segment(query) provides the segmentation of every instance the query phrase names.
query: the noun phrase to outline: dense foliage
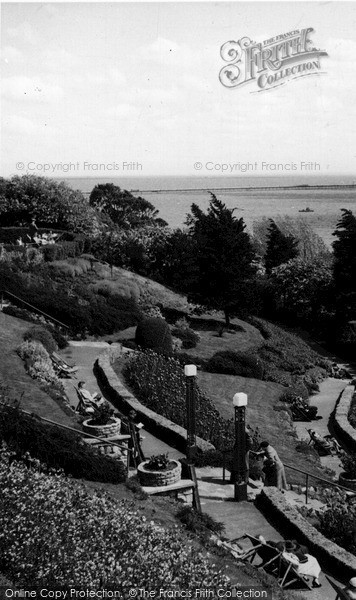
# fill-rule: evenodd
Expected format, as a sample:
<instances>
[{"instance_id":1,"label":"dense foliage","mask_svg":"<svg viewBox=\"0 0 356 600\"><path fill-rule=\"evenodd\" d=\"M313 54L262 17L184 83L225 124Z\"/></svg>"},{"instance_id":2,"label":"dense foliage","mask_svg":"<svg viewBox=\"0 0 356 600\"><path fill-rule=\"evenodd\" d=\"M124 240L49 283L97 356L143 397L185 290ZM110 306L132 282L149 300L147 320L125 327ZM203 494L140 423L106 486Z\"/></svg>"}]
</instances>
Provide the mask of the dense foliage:
<instances>
[{"instance_id":1,"label":"dense foliage","mask_svg":"<svg viewBox=\"0 0 356 600\"><path fill-rule=\"evenodd\" d=\"M304 217L276 216L273 220L280 231L287 236L291 236L298 241L298 249L300 257L306 261L312 261L317 258L321 258L330 256L330 252L321 237L317 234ZM270 220L267 216L253 223L253 242L259 256L264 257L266 253L267 247L268 232L270 225Z\"/></svg>"},{"instance_id":2,"label":"dense foliage","mask_svg":"<svg viewBox=\"0 0 356 600\"><path fill-rule=\"evenodd\" d=\"M8 180L1 179L0 204L0 218L3 226L20 226L31 222L32 217L36 218L37 226L69 230L78 232L93 233L100 229L100 222L96 212L88 203L81 192L72 190L66 183L53 180L48 178L31 175L15 176Z\"/></svg>"},{"instance_id":3,"label":"dense foliage","mask_svg":"<svg viewBox=\"0 0 356 600\"><path fill-rule=\"evenodd\" d=\"M265 257L265 264L266 272L269 274L273 268L285 263L297 257L299 253L298 248L298 241L291 235L287 235L283 233L273 220L271 219L267 237L267 245Z\"/></svg>"},{"instance_id":4,"label":"dense foliage","mask_svg":"<svg viewBox=\"0 0 356 600\"><path fill-rule=\"evenodd\" d=\"M184 371L180 363L174 358L156 354L150 351L136 354L130 358L125 366L124 373L126 379L141 402L147 407L186 428L186 385ZM218 449L232 448L234 435L233 421L224 419L220 415L209 398L197 387L196 392L196 421L197 435L210 442Z\"/></svg>"},{"instance_id":5,"label":"dense foliage","mask_svg":"<svg viewBox=\"0 0 356 600\"><path fill-rule=\"evenodd\" d=\"M316 352L298 336L294 335L275 325L269 322L253 316L250 321L262 334L265 339L264 344L256 350L258 356L262 364L265 380L294 386L296 394L306 396L298 387L307 387L310 391L314 391L315 385L326 377L331 365L330 361L321 356Z\"/></svg>"},{"instance_id":6,"label":"dense foliage","mask_svg":"<svg viewBox=\"0 0 356 600\"><path fill-rule=\"evenodd\" d=\"M37 341L33 341L29 340L22 343L17 350L20 357L24 360L26 369L30 376L41 381L41 382L53 384L59 384L59 380L56 374L50 357L47 351L41 343Z\"/></svg>"},{"instance_id":7,"label":"dense foliage","mask_svg":"<svg viewBox=\"0 0 356 600\"><path fill-rule=\"evenodd\" d=\"M81 436L43 422L34 416L29 416L22 413L16 407L2 406L0 413L0 440L4 440L13 451L20 455L29 451L32 457L46 463L50 467L63 469L66 474L79 478L84 478L89 480L116 483L124 481L126 477L125 465L120 461L104 455L99 455L87 444L83 442Z\"/></svg>"},{"instance_id":8,"label":"dense foliage","mask_svg":"<svg viewBox=\"0 0 356 600\"><path fill-rule=\"evenodd\" d=\"M150 349L157 352L170 353L172 352L172 337L168 323L163 318L147 317L140 321L136 328L135 341L138 346L144 349Z\"/></svg>"},{"instance_id":9,"label":"dense foliage","mask_svg":"<svg viewBox=\"0 0 356 600\"><path fill-rule=\"evenodd\" d=\"M270 278L272 294L276 308L279 313L299 318L305 322L316 324L330 317L333 305L334 290L332 284L332 264L330 260L322 259L316 259L312 261L306 261L301 258L295 258L273 269Z\"/></svg>"},{"instance_id":10,"label":"dense foliage","mask_svg":"<svg viewBox=\"0 0 356 600\"><path fill-rule=\"evenodd\" d=\"M104 295L91 290L89 286L75 280L65 274L60 277L55 277L46 270L38 274L30 273L29 275L22 273L12 265L0 261L0 290L5 289L52 317L67 325L74 334L85 334L104 335L137 324L140 318L140 312L135 300L115 294Z\"/></svg>"},{"instance_id":11,"label":"dense foliage","mask_svg":"<svg viewBox=\"0 0 356 600\"><path fill-rule=\"evenodd\" d=\"M318 514L319 520L318 528L323 535L348 551L356 555L356 505L348 503L346 495L343 491L339 490L339 492L330 493L327 502L327 508Z\"/></svg>"},{"instance_id":12,"label":"dense foliage","mask_svg":"<svg viewBox=\"0 0 356 600\"><path fill-rule=\"evenodd\" d=\"M182 318L176 322L174 327L172 329L172 335L182 341L182 347L185 349L190 349L195 347L200 340L200 335L192 329L186 319Z\"/></svg>"},{"instance_id":13,"label":"dense foliage","mask_svg":"<svg viewBox=\"0 0 356 600\"><path fill-rule=\"evenodd\" d=\"M336 297L336 318L342 330L342 326L347 324L351 320L356 320L356 216L349 210L343 209L341 217L337 225L334 235L336 239L333 244L334 256L334 271L333 273ZM356 335L349 329L349 339L343 339L356 345Z\"/></svg>"},{"instance_id":14,"label":"dense foliage","mask_svg":"<svg viewBox=\"0 0 356 600\"><path fill-rule=\"evenodd\" d=\"M205 367L205 370L212 373L218 373L227 374L258 379L263 379L264 371L263 366L257 355L251 352L245 353L230 351L219 351L210 358Z\"/></svg>"},{"instance_id":15,"label":"dense foliage","mask_svg":"<svg viewBox=\"0 0 356 600\"><path fill-rule=\"evenodd\" d=\"M117 502L104 493L95 492L90 494L82 487L69 481L60 474L48 475L14 462L9 470L9 456L3 453L0 465L0 481L2 492L0 499L0 569L16 584L25 587L58 588L99 589L112 587L124 595L131 588L182 590L209 587L230 589L228 578L216 570L204 555L197 552L189 542L175 529L166 530L140 516L127 501Z\"/></svg>"},{"instance_id":16,"label":"dense foliage","mask_svg":"<svg viewBox=\"0 0 356 600\"><path fill-rule=\"evenodd\" d=\"M242 218L238 219L233 214L233 210L228 208L211 193L212 198L206 215L195 203L191 208L191 213L188 217L187 222L196 247L195 261L197 270L195 279L191 286L188 296L191 300L207 308L224 311L227 326L231 316L252 310L254 305L253 280L256 271L253 262L255 255L246 227Z\"/></svg>"},{"instance_id":17,"label":"dense foliage","mask_svg":"<svg viewBox=\"0 0 356 600\"><path fill-rule=\"evenodd\" d=\"M57 349L57 345L51 333L46 328L39 326L34 326L27 331L24 335L24 340L34 341L33 340L41 343L47 351L50 354Z\"/></svg>"},{"instance_id":18,"label":"dense foliage","mask_svg":"<svg viewBox=\"0 0 356 600\"><path fill-rule=\"evenodd\" d=\"M113 223L123 229L128 229L138 227L145 225L167 225L164 221L158 218L158 210L149 202L141 197L135 197L132 193L117 186L111 183L99 184L94 187L90 195L90 205L99 212L107 215Z\"/></svg>"}]
</instances>

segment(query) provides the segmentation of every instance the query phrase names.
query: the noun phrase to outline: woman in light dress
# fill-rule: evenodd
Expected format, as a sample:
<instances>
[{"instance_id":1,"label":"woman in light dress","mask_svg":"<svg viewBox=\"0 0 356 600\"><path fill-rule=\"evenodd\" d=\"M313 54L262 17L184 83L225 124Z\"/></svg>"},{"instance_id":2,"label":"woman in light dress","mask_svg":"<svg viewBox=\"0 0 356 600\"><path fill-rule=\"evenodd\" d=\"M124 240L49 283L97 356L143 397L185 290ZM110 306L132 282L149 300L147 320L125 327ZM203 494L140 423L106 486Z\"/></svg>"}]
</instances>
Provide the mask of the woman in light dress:
<instances>
[{"instance_id":1,"label":"woman in light dress","mask_svg":"<svg viewBox=\"0 0 356 600\"><path fill-rule=\"evenodd\" d=\"M256 453L264 456L265 460L264 465L265 479L264 486L274 486L282 490L287 490L287 485L284 467L282 462L279 457L277 451L270 445L268 441L263 441L260 445L260 451Z\"/></svg>"}]
</instances>

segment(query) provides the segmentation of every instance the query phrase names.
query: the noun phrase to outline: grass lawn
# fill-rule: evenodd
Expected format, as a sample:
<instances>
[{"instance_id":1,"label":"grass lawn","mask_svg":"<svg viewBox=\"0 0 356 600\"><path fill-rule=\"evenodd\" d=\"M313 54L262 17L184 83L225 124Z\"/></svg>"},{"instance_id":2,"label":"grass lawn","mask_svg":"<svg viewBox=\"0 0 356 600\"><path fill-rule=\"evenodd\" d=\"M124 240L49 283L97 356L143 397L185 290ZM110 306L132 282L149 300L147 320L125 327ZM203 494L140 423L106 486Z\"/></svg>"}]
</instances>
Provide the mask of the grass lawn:
<instances>
[{"instance_id":1,"label":"grass lawn","mask_svg":"<svg viewBox=\"0 0 356 600\"><path fill-rule=\"evenodd\" d=\"M278 384L240 377L202 372L198 372L198 382L200 387L213 401L216 407L224 418L233 418L232 398L236 392L244 392L248 394L248 404L246 416L247 423L254 428L259 427L262 438L267 440L274 446L283 462L300 469L325 477L325 472L321 470L319 457L313 453L307 454L297 452L295 448L298 443L289 420L286 415L285 411L275 410L281 406L278 399L286 388ZM289 482L305 482L305 476L300 477L297 473L287 469L286 471Z\"/></svg>"},{"instance_id":2,"label":"grass lawn","mask_svg":"<svg viewBox=\"0 0 356 600\"><path fill-rule=\"evenodd\" d=\"M235 331L230 330L224 332L222 336L219 335L218 328L224 324L224 320L217 318L213 320L208 317L202 317L200 318L195 318L191 326L193 330L197 331L201 338L196 347L191 349L183 349L182 351L193 356L203 359L208 359L215 353L219 351L229 350L239 352L246 352L263 344L264 339L258 329L246 322L236 318L231 322L241 330Z\"/></svg>"},{"instance_id":3,"label":"grass lawn","mask_svg":"<svg viewBox=\"0 0 356 600\"><path fill-rule=\"evenodd\" d=\"M77 426L77 421L74 415L72 418L66 414L56 402L41 388L39 384L26 373L24 363L16 353L16 349L23 340L23 335L33 324L0 312L0 338L2 342L0 346L0 382L6 387L7 395L11 398L21 400L21 408L64 425L71 426Z\"/></svg>"}]
</instances>

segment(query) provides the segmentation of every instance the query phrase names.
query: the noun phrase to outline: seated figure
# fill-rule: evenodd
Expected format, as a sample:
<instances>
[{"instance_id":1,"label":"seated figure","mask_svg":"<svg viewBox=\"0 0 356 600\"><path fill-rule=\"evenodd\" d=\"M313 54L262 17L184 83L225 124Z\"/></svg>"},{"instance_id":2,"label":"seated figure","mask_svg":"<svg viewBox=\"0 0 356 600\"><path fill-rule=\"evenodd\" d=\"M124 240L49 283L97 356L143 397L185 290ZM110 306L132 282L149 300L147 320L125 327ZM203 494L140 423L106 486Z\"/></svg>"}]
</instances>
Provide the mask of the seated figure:
<instances>
[{"instance_id":1,"label":"seated figure","mask_svg":"<svg viewBox=\"0 0 356 600\"><path fill-rule=\"evenodd\" d=\"M295 540L290 541L286 540L284 544L284 550L282 555L287 561L292 563L296 567L298 574L312 578L312 587L315 588L321 587L319 579L321 568L317 560L314 556L310 555L307 548L298 544Z\"/></svg>"},{"instance_id":2,"label":"seated figure","mask_svg":"<svg viewBox=\"0 0 356 600\"><path fill-rule=\"evenodd\" d=\"M91 413L91 414L95 412L95 408L106 402L98 392L91 394L85 387L85 381L80 381L78 385L77 391L80 401L76 410L80 412L81 408L87 413Z\"/></svg>"}]
</instances>

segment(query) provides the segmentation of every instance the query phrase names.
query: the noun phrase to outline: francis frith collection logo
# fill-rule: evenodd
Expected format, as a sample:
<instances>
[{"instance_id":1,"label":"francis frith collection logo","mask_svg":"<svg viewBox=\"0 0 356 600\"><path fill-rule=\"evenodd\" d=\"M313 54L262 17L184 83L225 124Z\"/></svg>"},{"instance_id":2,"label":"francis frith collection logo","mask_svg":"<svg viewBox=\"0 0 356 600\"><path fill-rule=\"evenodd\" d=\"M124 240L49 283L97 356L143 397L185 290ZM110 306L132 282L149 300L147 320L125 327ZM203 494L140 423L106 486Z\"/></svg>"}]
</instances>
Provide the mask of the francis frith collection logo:
<instances>
[{"instance_id":1,"label":"francis frith collection logo","mask_svg":"<svg viewBox=\"0 0 356 600\"><path fill-rule=\"evenodd\" d=\"M237 41L229 41L221 46L220 53L223 60L228 63L221 69L219 76L221 83L227 88L236 88L254 82L258 85L256 92L270 90L297 78L321 73L320 57L328 56L326 51L315 48L308 35L314 31L313 27L284 33L258 43L245 36Z\"/></svg>"}]
</instances>

